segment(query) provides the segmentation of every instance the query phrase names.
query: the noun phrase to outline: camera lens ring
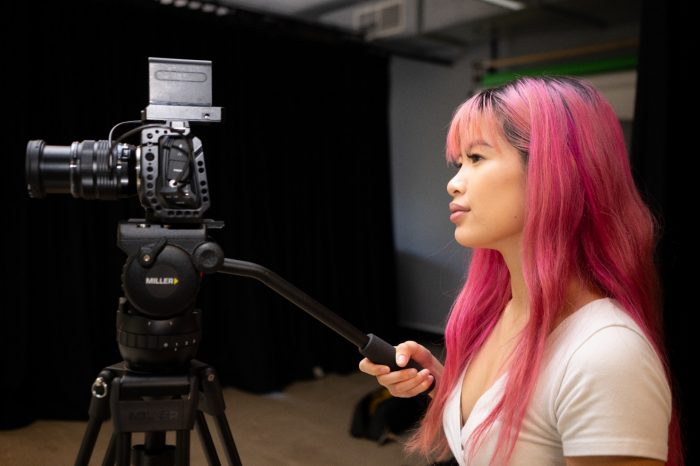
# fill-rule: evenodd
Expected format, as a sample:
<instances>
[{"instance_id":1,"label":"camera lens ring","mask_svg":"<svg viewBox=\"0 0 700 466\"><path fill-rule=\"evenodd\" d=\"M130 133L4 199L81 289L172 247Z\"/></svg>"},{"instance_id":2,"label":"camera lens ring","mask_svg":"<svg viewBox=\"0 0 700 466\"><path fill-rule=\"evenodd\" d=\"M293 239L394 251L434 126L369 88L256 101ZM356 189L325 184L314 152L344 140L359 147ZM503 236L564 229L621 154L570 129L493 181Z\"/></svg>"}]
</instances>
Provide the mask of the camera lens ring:
<instances>
[{"instance_id":1,"label":"camera lens ring","mask_svg":"<svg viewBox=\"0 0 700 466\"><path fill-rule=\"evenodd\" d=\"M80 198L79 184L80 180L79 171L79 162L80 158L79 147L79 143L75 141L70 146L69 178L69 186L72 197L76 198Z\"/></svg>"},{"instance_id":2,"label":"camera lens ring","mask_svg":"<svg viewBox=\"0 0 700 466\"><path fill-rule=\"evenodd\" d=\"M30 197L35 198L43 198L45 195L40 169L42 157L45 145L45 141L41 140L30 140L27 145L25 164L25 176L27 183L27 187Z\"/></svg>"},{"instance_id":3,"label":"camera lens ring","mask_svg":"<svg viewBox=\"0 0 700 466\"><path fill-rule=\"evenodd\" d=\"M110 177L109 152L109 143L105 140L84 140L78 144L76 153L75 164L75 170L71 172L76 175L76 182L71 182L72 186L79 190L78 197L89 199L109 198L117 191L116 186L116 181Z\"/></svg>"}]
</instances>

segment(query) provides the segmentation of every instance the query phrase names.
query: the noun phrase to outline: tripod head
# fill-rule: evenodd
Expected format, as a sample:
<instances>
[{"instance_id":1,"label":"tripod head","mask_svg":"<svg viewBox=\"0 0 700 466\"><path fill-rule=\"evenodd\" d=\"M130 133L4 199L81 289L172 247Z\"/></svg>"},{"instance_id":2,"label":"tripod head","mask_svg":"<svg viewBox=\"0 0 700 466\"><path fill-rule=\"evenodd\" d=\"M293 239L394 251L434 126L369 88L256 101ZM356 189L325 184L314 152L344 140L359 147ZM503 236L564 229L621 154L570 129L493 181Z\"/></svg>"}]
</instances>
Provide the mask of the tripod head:
<instances>
[{"instance_id":1,"label":"tripod head","mask_svg":"<svg viewBox=\"0 0 700 466\"><path fill-rule=\"evenodd\" d=\"M122 274L122 287L125 297L120 298L117 316L117 339L121 354L130 370L157 373L176 371L188 365L196 353L201 335L201 318L195 304L202 274L215 271L225 259L222 250L207 238L207 228L223 228L223 223L202 218L211 204L202 142L191 134L190 122L208 123L221 121L221 107L212 107L211 61L149 58L149 104L141 113L141 120L119 123L110 132L108 139L74 142L69 146L46 145L43 140L29 140L26 153L26 175L29 194L34 198L41 198L48 194L66 194L85 199L117 199L137 195L145 211L145 218L119 223L117 246L128 255ZM124 124L139 125L113 139L114 129ZM138 144L129 144L123 141L137 134Z\"/></svg>"},{"instance_id":2,"label":"tripod head","mask_svg":"<svg viewBox=\"0 0 700 466\"><path fill-rule=\"evenodd\" d=\"M216 222L203 222L196 227L184 228L170 228L137 220L120 223L118 231L118 245L128 256L122 275L122 286L126 297L120 299L117 315L117 338L121 355L131 370L159 373L180 370L194 358L201 338L201 315L195 304L202 274L216 272L223 262L224 254L219 245L207 239L207 224L220 227Z\"/></svg>"}]
</instances>

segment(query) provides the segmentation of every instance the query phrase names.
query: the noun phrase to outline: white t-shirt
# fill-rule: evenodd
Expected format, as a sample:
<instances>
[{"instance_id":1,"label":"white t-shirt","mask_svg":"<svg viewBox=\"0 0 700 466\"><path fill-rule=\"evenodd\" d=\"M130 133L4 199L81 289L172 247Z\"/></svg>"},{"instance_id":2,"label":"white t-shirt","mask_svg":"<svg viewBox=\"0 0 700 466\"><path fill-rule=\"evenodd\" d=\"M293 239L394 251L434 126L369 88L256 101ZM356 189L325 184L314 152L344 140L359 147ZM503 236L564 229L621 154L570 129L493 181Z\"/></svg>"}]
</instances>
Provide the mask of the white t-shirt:
<instances>
[{"instance_id":1,"label":"white t-shirt","mask_svg":"<svg viewBox=\"0 0 700 466\"><path fill-rule=\"evenodd\" d=\"M540 375L524 419L509 466L544 466L565 465L564 456L587 456L610 455L646 457L665 461L667 457L667 439L671 413L671 394L661 362L641 330L614 299L604 298L589 303L562 321L548 338ZM470 436L478 425L486 418L503 394L506 375L499 378L478 400L465 424L461 427L460 402L463 373L446 403L443 414L443 427L452 452L461 466L487 466L493 455L501 423L497 420L486 435L481 447L470 463L467 457Z\"/></svg>"}]
</instances>

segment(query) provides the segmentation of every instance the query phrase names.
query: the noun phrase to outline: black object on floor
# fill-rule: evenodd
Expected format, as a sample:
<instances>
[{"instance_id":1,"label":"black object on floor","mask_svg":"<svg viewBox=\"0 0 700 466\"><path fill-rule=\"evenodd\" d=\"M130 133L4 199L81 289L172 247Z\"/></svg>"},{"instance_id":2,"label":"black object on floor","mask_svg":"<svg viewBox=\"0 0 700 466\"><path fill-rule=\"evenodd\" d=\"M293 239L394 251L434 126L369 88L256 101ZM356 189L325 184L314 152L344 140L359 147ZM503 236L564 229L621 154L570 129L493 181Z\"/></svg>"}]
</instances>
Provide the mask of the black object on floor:
<instances>
[{"instance_id":1,"label":"black object on floor","mask_svg":"<svg viewBox=\"0 0 700 466\"><path fill-rule=\"evenodd\" d=\"M394 398L385 387L379 387L366 395L357 403L353 415L350 432L353 437L371 439L383 444L391 440L393 436L402 434L416 425L427 409L430 398L426 395L420 395L410 398Z\"/></svg>"}]
</instances>

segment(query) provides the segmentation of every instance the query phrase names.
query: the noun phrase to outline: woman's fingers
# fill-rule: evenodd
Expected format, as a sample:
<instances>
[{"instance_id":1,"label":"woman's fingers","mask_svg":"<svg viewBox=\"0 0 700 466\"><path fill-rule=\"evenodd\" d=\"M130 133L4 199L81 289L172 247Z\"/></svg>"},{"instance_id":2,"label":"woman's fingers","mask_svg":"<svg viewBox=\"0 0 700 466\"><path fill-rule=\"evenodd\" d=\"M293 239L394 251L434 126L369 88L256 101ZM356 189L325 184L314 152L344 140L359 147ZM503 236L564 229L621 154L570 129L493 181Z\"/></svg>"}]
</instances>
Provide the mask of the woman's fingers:
<instances>
[{"instance_id":1,"label":"woman's fingers","mask_svg":"<svg viewBox=\"0 0 700 466\"><path fill-rule=\"evenodd\" d=\"M390 373L390 368L385 365L376 364L372 362L367 358L365 358L359 362L359 369L363 372L374 376L378 376Z\"/></svg>"},{"instance_id":2,"label":"woman's fingers","mask_svg":"<svg viewBox=\"0 0 700 466\"><path fill-rule=\"evenodd\" d=\"M362 372L375 376L379 384L387 388L394 397L412 397L424 392L432 386L434 381L434 376L429 369L425 367L429 364L439 369L441 365L433 363L434 356L423 346L413 341L407 341L396 346L396 364L400 367L405 367L412 358L425 368L419 371L414 368L409 368L392 371L388 366L375 363L366 358L360 361L359 368Z\"/></svg>"},{"instance_id":3,"label":"woman's fingers","mask_svg":"<svg viewBox=\"0 0 700 466\"><path fill-rule=\"evenodd\" d=\"M419 372L412 368L398 371L394 371L388 374L377 377L378 382L387 388L393 396L400 397L411 397L421 393L428 389L432 383L433 377L428 370L424 369Z\"/></svg>"},{"instance_id":4,"label":"woman's fingers","mask_svg":"<svg viewBox=\"0 0 700 466\"><path fill-rule=\"evenodd\" d=\"M408 362L412 359L422 366L425 366L424 361L431 356L430 352L423 346L413 341L407 341L396 346L396 362L399 367L405 367Z\"/></svg>"}]
</instances>

